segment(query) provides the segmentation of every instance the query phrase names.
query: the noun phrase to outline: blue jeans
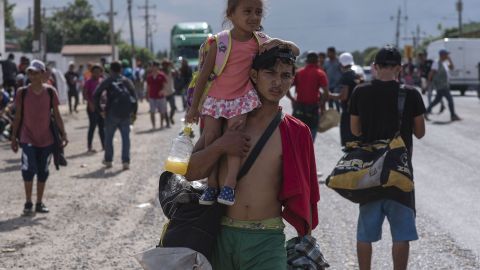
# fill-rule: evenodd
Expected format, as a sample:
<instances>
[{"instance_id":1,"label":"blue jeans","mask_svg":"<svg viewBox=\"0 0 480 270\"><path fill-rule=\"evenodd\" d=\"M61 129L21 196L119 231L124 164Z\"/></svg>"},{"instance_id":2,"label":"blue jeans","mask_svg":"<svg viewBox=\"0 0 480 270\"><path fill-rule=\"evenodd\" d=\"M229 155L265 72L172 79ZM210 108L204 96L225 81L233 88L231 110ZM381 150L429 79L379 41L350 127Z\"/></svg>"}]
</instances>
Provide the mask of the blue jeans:
<instances>
[{"instance_id":1,"label":"blue jeans","mask_svg":"<svg viewBox=\"0 0 480 270\"><path fill-rule=\"evenodd\" d=\"M442 97L445 97L447 100L450 113L452 117L456 115L454 107L454 102L450 92L450 89L437 89L437 93L432 103L428 106L427 111L427 113L431 113L433 107L442 101Z\"/></svg>"},{"instance_id":2,"label":"blue jeans","mask_svg":"<svg viewBox=\"0 0 480 270\"><path fill-rule=\"evenodd\" d=\"M130 136L129 138L130 131L130 118L123 119L119 118L109 115L108 114L104 122L105 132L105 155L104 160L107 162L112 162L114 153L113 146L113 140L116 129L118 128L120 131L122 139L122 163L130 163Z\"/></svg>"}]
</instances>

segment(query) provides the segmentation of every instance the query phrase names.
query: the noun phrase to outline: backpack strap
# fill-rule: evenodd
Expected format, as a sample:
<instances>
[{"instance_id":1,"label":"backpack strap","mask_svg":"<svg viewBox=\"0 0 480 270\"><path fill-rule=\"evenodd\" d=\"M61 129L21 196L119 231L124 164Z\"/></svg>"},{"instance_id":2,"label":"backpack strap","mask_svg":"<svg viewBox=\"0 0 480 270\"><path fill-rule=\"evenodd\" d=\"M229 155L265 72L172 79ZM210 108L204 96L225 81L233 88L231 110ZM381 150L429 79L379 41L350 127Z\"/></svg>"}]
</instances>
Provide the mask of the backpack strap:
<instances>
[{"instance_id":1,"label":"backpack strap","mask_svg":"<svg viewBox=\"0 0 480 270\"><path fill-rule=\"evenodd\" d=\"M398 93L398 101L397 105L398 113L398 118L399 122L398 129L400 133L403 117L405 106L406 97L407 93L407 88L404 84L400 85Z\"/></svg>"},{"instance_id":2,"label":"backpack strap","mask_svg":"<svg viewBox=\"0 0 480 270\"><path fill-rule=\"evenodd\" d=\"M216 76L219 76L223 71L226 65L230 52L231 52L232 44L231 34L229 30L224 30L216 35L217 50L215 62L214 69L213 71Z\"/></svg>"},{"instance_id":3,"label":"backpack strap","mask_svg":"<svg viewBox=\"0 0 480 270\"><path fill-rule=\"evenodd\" d=\"M21 98L21 108L20 119L19 124L17 128L17 132L16 134L18 139L20 139L20 134L22 129L24 114L24 102L27 90L29 87L27 86L22 89Z\"/></svg>"},{"instance_id":4,"label":"backpack strap","mask_svg":"<svg viewBox=\"0 0 480 270\"><path fill-rule=\"evenodd\" d=\"M284 115L282 111L279 111L275 117L270 123L254 147L244 163L237 176L237 181L247 174L251 167L254 163L261 152L263 148L273 133L282 121Z\"/></svg>"},{"instance_id":5,"label":"backpack strap","mask_svg":"<svg viewBox=\"0 0 480 270\"><path fill-rule=\"evenodd\" d=\"M266 42L266 41L271 40L269 39L271 38L264 33L259 31L255 31L257 32L254 32L254 35L257 41L257 42L259 45L260 46Z\"/></svg>"}]
</instances>

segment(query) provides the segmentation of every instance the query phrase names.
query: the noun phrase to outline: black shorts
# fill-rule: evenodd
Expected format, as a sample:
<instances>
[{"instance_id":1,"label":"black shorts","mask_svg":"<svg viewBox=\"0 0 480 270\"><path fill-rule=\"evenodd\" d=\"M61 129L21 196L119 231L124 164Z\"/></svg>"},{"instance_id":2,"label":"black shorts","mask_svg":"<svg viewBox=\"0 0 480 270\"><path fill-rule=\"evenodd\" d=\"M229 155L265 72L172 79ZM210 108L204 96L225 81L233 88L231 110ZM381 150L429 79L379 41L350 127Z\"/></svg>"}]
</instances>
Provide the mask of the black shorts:
<instances>
[{"instance_id":1,"label":"black shorts","mask_svg":"<svg viewBox=\"0 0 480 270\"><path fill-rule=\"evenodd\" d=\"M22 153L22 159L21 157L22 164L21 168L23 180L27 182L32 181L36 173L38 182L44 182L48 179L49 173L49 167L52 157L52 151L53 147L52 145L45 147L36 147L29 144L21 143Z\"/></svg>"}]
</instances>

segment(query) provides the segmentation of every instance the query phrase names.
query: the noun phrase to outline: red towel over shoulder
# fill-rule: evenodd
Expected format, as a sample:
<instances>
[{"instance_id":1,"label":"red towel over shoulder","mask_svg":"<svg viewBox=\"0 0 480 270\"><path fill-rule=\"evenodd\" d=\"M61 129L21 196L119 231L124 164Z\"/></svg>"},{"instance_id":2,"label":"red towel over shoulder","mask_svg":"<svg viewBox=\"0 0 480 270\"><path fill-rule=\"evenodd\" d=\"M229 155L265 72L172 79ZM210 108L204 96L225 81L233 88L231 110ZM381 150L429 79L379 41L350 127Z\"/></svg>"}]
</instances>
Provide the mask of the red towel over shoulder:
<instances>
[{"instance_id":1,"label":"red towel over shoulder","mask_svg":"<svg viewBox=\"0 0 480 270\"><path fill-rule=\"evenodd\" d=\"M300 236L308 235L309 229L313 230L318 224L318 214L317 203L320 198L313 144L309 128L302 122L292 116L285 114L283 119L279 127L281 133L283 156L283 183L278 197L284 207L282 213L282 217L295 228Z\"/></svg>"}]
</instances>

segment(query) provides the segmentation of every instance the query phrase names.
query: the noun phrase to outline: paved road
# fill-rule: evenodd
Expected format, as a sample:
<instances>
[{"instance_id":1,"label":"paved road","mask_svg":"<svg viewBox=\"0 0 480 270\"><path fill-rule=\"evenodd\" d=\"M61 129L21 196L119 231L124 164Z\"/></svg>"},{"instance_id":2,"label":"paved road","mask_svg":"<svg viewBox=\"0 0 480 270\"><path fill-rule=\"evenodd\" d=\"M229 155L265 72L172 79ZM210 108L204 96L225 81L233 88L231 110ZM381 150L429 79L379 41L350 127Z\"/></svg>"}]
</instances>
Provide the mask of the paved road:
<instances>
[{"instance_id":1,"label":"paved road","mask_svg":"<svg viewBox=\"0 0 480 270\"><path fill-rule=\"evenodd\" d=\"M104 170L101 165L102 154L89 155L85 153L87 119L84 112L65 116L68 133L72 142L66 151L70 166L58 172L53 170L48 183L45 201L52 211L47 215L38 215L30 219L19 216L24 202L23 190L19 172L19 155L10 153L8 145L0 143L0 245L0 269L141 269L131 256L156 244L162 227L166 220L156 202L157 181L170 141L179 129L178 124L173 129L151 132L145 103L141 107L141 113L132 133L132 163L130 171L122 172L118 161L111 170ZM480 251L480 208L478 196L480 190L479 175L473 171L479 166L480 143L475 140L480 137L480 121L477 116L480 109L480 100L474 95L455 98L459 115L465 119L461 122L447 123L448 113L432 117L433 122L428 123L426 138L414 142L414 164L416 177L417 209L417 218L420 240L411 244L410 269L480 269L479 255ZM324 254L334 269L357 269L355 250L355 229L358 210L357 206L343 199L321 184L321 201L319 205L320 224L313 234L319 239ZM317 165L320 171L328 173L340 157L338 127L318 136L315 146ZM384 240L374 245L374 269L391 269L389 228L385 223L383 236ZM117 133L115 159L119 159L120 139ZM293 228L287 227L287 236L293 236ZM289 112L289 103L284 101L285 111Z\"/></svg>"},{"instance_id":2,"label":"paved road","mask_svg":"<svg viewBox=\"0 0 480 270\"><path fill-rule=\"evenodd\" d=\"M474 170L480 166L480 141L480 120L478 116L480 109L480 100L474 92L469 92L466 97L455 96L457 113L465 120L458 122L450 123L448 111L440 115L432 115L432 121L427 123L427 134L423 139L414 141L413 159L416 182L417 221L420 241L411 243L410 269L480 269L480 232L480 205L478 200L480 192L480 175ZM327 259L334 265L333 269L356 269L355 240L355 230L358 208L322 185L321 190L321 201L319 205L320 225L317 232L326 243L323 249ZM329 173L340 157L339 148L339 129L335 128L317 136L316 149L317 167L324 173ZM374 244L374 269L391 269L390 256L390 247L391 239L386 221L383 231L383 241ZM284 106L288 108L289 103L285 101Z\"/></svg>"}]
</instances>

